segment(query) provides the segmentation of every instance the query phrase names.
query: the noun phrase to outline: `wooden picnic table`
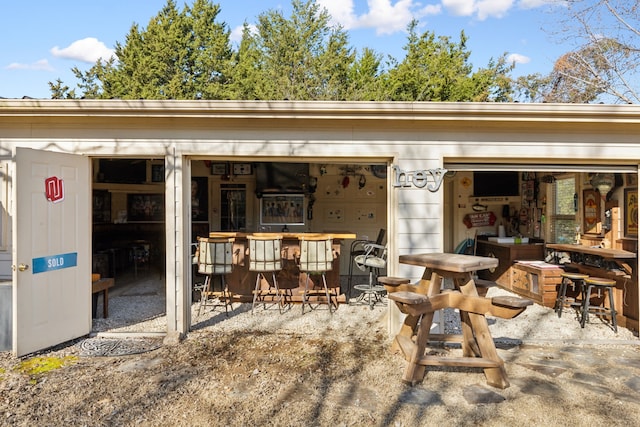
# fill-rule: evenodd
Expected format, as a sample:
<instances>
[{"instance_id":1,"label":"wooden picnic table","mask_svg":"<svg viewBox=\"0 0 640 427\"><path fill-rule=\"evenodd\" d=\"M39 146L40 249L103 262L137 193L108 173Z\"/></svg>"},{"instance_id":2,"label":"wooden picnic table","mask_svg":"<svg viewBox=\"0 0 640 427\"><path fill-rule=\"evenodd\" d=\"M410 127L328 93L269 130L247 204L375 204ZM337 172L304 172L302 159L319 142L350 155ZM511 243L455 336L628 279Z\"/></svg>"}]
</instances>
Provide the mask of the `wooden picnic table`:
<instances>
[{"instance_id":1,"label":"wooden picnic table","mask_svg":"<svg viewBox=\"0 0 640 427\"><path fill-rule=\"evenodd\" d=\"M384 284L391 298L407 317L394 341L394 348L401 351L408 362L402 380L412 385L423 381L426 366L478 367L483 369L488 385L505 389L509 384L503 360L499 357L485 317L487 314L503 318L512 318L524 311L527 306L532 304L531 300L507 296L488 298L479 296L473 273L479 270L496 267L499 261L495 258L445 253L403 255L399 257L399 263L425 267L422 278L417 285L410 285L408 280L393 278L381 278L380 282ZM444 308L457 308L460 314L462 335L436 335L430 333L434 312ZM427 343L435 339L449 341L461 341L462 357L443 357L424 354ZM454 290L443 290L444 279L452 279Z\"/></svg>"}]
</instances>

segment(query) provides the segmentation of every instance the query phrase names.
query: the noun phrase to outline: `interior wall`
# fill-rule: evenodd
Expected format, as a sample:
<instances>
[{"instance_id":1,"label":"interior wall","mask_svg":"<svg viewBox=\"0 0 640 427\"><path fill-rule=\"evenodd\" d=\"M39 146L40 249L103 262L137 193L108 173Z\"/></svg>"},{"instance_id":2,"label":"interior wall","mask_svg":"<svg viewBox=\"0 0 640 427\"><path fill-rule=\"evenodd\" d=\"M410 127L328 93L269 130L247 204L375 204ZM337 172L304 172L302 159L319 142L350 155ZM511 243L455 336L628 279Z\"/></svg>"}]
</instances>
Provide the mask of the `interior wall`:
<instances>
[{"instance_id":1,"label":"interior wall","mask_svg":"<svg viewBox=\"0 0 640 427\"><path fill-rule=\"evenodd\" d=\"M317 187L311 195L305 195L305 214L304 225L286 225L290 232L347 232L355 233L359 239L375 239L380 229L387 228L387 182L386 175L374 174L370 164L346 164L312 163L309 167L310 176L317 178ZM276 225L263 226L260 222L260 201L255 193L255 174L245 175L211 175L211 165L216 161L193 160L192 177L207 177L209 185L209 222L205 224L194 224L194 228L202 235L203 230L214 231L220 230L221 218L221 186L225 184L242 184L246 185L247 209L246 229L240 231L253 232L264 231L279 232L284 226ZM341 271L348 271L348 257L341 257ZM309 211L310 200L312 207L311 215ZM348 251L348 245L341 250Z\"/></svg>"},{"instance_id":2,"label":"interior wall","mask_svg":"<svg viewBox=\"0 0 640 427\"><path fill-rule=\"evenodd\" d=\"M550 175L549 172L535 172L538 183L536 198L532 204L523 201L523 188L518 197L507 197L495 202L489 198L476 198L473 194L473 171L457 171L454 176L446 181L446 203L452 206L452 211L447 217L445 230L452 230L452 239L445 237L445 241L450 243L451 251L467 239L474 239L476 235L498 236L500 224L505 226L505 231L508 236L519 234L528 237L541 238L549 243L551 236L550 222L545 219L553 214L553 206L547 203L554 184L542 182L541 177ZM634 237L628 240L624 230L625 210L625 195L627 190L637 189L636 174L619 174L619 184L608 195L606 200L601 197L598 215L600 219L596 233L581 233L582 244L624 248L634 250L632 245L625 240L635 241ZM584 224L584 191L593 189L590 182L590 172L556 172L555 176L575 175L577 201L576 224ZM465 224L465 216L474 213L474 204L481 205L480 211L486 207L486 212L496 215L494 225L468 228ZM527 211L527 220L516 229L509 227L508 219L503 217L505 206L508 206L509 215L518 214L524 207ZM606 230L602 227L606 211L612 207L616 207L611 230ZM534 213L534 208L538 208L538 214Z\"/></svg>"}]
</instances>

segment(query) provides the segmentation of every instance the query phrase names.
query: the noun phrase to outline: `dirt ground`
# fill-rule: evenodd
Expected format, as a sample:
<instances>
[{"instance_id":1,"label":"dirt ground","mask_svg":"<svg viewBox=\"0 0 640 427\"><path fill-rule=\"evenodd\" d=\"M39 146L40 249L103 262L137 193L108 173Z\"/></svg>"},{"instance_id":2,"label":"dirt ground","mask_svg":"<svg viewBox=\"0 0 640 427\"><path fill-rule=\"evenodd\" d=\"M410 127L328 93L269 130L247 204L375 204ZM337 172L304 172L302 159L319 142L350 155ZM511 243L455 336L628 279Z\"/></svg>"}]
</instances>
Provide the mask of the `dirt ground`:
<instances>
[{"instance_id":1,"label":"dirt ground","mask_svg":"<svg viewBox=\"0 0 640 427\"><path fill-rule=\"evenodd\" d=\"M607 326L595 323L586 328L606 339L524 340L509 327L521 331L547 321L558 322L562 329L575 328L575 333L586 333L569 314L560 319L544 307L507 323L489 321L509 377L510 387L500 390L487 385L481 369L461 368L429 368L423 382L411 388L400 380L406 361L390 351L391 339L387 333L386 307L379 303L373 310L361 305L342 305L333 316L321 309L302 314L298 305L281 315L276 309L258 309L252 316L249 304L236 305L228 317L221 311L208 313L194 323L194 330L182 341L146 339L147 351L136 354L98 356L85 354L87 339L79 340L21 360L0 352L0 426L244 426L265 425L282 426L305 425L330 426L469 426L553 425L558 426L636 426L640 417L640 349L637 338L619 340ZM433 352L458 355L460 350L455 346L431 348ZM27 372L27 362L41 361L44 373Z\"/></svg>"}]
</instances>

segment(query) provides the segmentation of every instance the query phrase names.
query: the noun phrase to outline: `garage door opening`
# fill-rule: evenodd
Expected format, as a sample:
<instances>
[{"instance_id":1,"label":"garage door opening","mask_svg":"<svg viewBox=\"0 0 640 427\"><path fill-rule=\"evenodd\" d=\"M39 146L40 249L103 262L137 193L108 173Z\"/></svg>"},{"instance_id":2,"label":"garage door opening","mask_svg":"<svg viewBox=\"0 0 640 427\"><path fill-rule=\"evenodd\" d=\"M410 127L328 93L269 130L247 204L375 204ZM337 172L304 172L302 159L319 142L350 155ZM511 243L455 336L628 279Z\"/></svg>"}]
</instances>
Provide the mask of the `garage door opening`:
<instances>
[{"instance_id":1,"label":"garage door opening","mask_svg":"<svg viewBox=\"0 0 640 427\"><path fill-rule=\"evenodd\" d=\"M638 230L638 165L564 165L496 164L445 162L445 168L449 170L444 183L445 192L444 245L446 251L495 257L501 261L496 269L480 272L480 278L494 282L499 286L550 307L555 304L556 292L561 279L558 272L571 271L614 280L616 284L616 302L620 312L618 320L626 323L628 328L638 331L638 308L639 304L637 270Z\"/></svg>"}]
</instances>

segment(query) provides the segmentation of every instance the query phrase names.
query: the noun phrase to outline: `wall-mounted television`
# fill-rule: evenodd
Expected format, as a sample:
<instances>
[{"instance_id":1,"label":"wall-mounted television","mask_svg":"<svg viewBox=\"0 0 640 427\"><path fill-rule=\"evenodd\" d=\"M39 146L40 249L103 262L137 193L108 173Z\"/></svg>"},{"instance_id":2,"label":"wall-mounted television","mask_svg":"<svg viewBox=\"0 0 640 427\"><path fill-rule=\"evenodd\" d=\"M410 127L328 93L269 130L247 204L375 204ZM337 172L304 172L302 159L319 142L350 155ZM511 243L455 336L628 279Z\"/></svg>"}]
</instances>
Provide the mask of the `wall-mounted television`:
<instances>
[{"instance_id":1,"label":"wall-mounted television","mask_svg":"<svg viewBox=\"0 0 640 427\"><path fill-rule=\"evenodd\" d=\"M256 178L256 193L260 198L262 194L285 193L304 193L309 179L309 163L303 163L267 162L255 164Z\"/></svg>"},{"instance_id":2,"label":"wall-mounted television","mask_svg":"<svg viewBox=\"0 0 640 427\"><path fill-rule=\"evenodd\" d=\"M473 196L478 197L501 197L520 196L519 172L513 171L477 171L473 173Z\"/></svg>"},{"instance_id":3,"label":"wall-mounted television","mask_svg":"<svg viewBox=\"0 0 640 427\"><path fill-rule=\"evenodd\" d=\"M147 164L145 159L100 159L99 161L98 182L113 183L139 184L146 182Z\"/></svg>"}]
</instances>

